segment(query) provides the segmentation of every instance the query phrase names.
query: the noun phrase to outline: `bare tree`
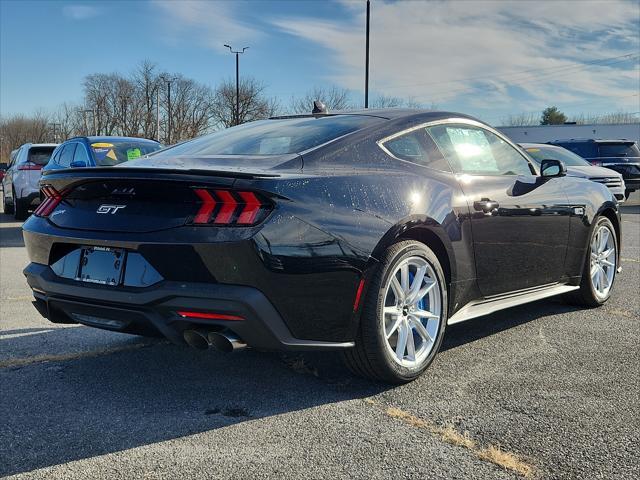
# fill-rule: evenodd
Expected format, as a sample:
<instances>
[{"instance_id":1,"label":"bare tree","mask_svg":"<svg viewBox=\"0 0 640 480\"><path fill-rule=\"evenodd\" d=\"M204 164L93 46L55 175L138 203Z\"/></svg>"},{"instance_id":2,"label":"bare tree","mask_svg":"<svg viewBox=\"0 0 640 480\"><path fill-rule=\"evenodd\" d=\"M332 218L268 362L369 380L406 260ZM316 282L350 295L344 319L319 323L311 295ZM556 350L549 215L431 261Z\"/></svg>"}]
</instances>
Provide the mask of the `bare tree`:
<instances>
[{"instance_id":1,"label":"bare tree","mask_svg":"<svg viewBox=\"0 0 640 480\"><path fill-rule=\"evenodd\" d=\"M159 139L159 133L157 130L159 89L161 88L162 84L159 77L156 64L146 60L140 63L132 78L136 91L136 97L140 119L140 133L143 137L148 138Z\"/></svg>"},{"instance_id":2,"label":"bare tree","mask_svg":"<svg viewBox=\"0 0 640 480\"><path fill-rule=\"evenodd\" d=\"M316 86L310 90L302 97L292 97L290 101L288 110L292 113L298 114L305 113L311 113L314 101L318 100L324 103L329 111L347 109L351 107L350 98L350 94L348 90L334 86L328 88Z\"/></svg>"},{"instance_id":3,"label":"bare tree","mask_svg":"<svg viewBox=\"0 0 640 480\"><path fill-rule=\"evenodd\" d=\"M584 114L584 113L570 117L570 121L579 124L629 124L640 123L640 112L633 112L617 111L619 112L614 112L597 115L598 114Z\"/></svg>"},{"instance_id":4,"label":"bare tree","mask_svg":"<svg viewBox=\"0 0 640 480\"><path fill-rule=\"evenodd\" d=\"M53 134L50 122L49 116L42 111L38 111L33 116L15 115L0 120L0 157L2 162L8 162L9 158L10 152L25 143L44 143L53 141Z\"/></svg>"},{"instance_id":5,"label":"bare tree","mask_svg":"<svg viewBox=\"0 0 640 480\"><path fill-rule=\"evenodd\" d=\"M172 126L171 139L175 142L193 138L204 133L209 129L215 110L215 93L208 87L186 78L179 77L174 81L172 90L173 92L171 113L172 115Z\"/></svg>"},{"instance_id":6,"label":"bare tree","mask_svg":"<svg viewBox=\"0 0 640 480\"><path fill-rule=\"evenodd\" d=\"M380 95L373 100L370 105L371 108L398 108L402 107L407 108L422 108L422 104L418 102L412 97L406 98L397 97L384 95ZM435 109L435 106L432 106L432 109Z\"/></svg>"},{"instance_id":7,"label":"bare tree","mask_svg":"<svg viewBox=\"0 0 640 480\"><path fill-rule=\"evenodd\" d=\"M276 114L278 108L278 104L276 100L267 98L264 93L265 88L263 84L251 77L246 77L240 81L239 92L239 123L243 123L255 120L267 118ZM235 81L227 80L220 84L214 92L212 117L214 125L225 127L225 128L234 125L235 99L236 92Z\"/></svg>"},{"instance_id":8,"label":"bare tree","mask_svg":"<svg viewBox=\"0 0 640 480\"><path fill-rule=\"evenodd\" d=\"M506 118L501 121L502 125L507 126L530 126L539 125L539 117L537 114L529 112L530 113L525 113L510 115Z\"/></svg>"}]
</instances>

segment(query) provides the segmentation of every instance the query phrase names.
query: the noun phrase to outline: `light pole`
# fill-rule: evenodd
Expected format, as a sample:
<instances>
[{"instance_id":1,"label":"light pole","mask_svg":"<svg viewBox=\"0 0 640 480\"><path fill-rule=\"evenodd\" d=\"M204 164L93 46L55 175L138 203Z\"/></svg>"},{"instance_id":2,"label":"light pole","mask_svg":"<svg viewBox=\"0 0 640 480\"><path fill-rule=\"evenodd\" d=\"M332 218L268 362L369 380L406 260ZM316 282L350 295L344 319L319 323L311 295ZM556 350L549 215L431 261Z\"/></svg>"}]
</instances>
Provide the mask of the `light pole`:
<instances>
[{"instance_id":1,"label":"light pole","mask_svg":"<svg viewBox=\"0 0 640 480\"><path fill-rule=\"evenodd\" d=\"M53 124L52 122L53 133L54 143L58 143L58 137L57 128L60 127L61 129L61 123L58 123L54 122Z\"/></svg>"},{"instance_id":2,"label":"light pole","mask_svg":"<svg viewBox=\"0 0 640 480\"><path fill-rule=\"evenodd\" d=\"M171 129L172 125L171 104L171 83L177 79L177 77L172 77L160 76L160 79L166 83L168 88L167 107L167 111L168 119L167 123L166 142L167 146L171 144Z\"/></svg>"},{"instance_id":3,"label":"light pole","mask_svg":"<svg viewBox=\"0 0 640 480\"><path fill-rule=\"evenodd\" d=\"M232 54L235 54L236 64L236 85L235 106L234 121L234 125L239 125L240 121L239 112L239 55L245 52L249 47L245 47L240 51L234 51L230 45L225 44L224 46L228 48Z\"/></svg>"},{"instance_id":4,"label":"light pole","mask_svg":"<svg viewBox=\"0 0 640 480\"><path fill-rule=\"evenodd\" d=\"M156 137L157 140L160 144L160 86L158 85L156 89L156 121L157 123L156 128L157 126Z\"/></svg>"},{"instance_id":5,"label":"light pole","mask_svg":"<svg viewBox=\"0 0 640 480\"><path fill-rule=\"evenodd\" d=\"M91 112L92 116L93 132L94 135L97 135L96 128L96 116L95 109L85 109L83 110L82 110L84 122L85 130L88 134L88 128L86 118L86 114L87 112Z\"/></svg>"},{"instance_id":6,"label":"light pole","mask_svg":"<svg viewBox=\"0 0 640 480\"><path fill-rule=\"evenodd\" d=\"M365 66L365 108L368 108L369 86L369 47L370 25L370 0L367 0L366 9L366 43Z\"/></svg>"}]
</instances>

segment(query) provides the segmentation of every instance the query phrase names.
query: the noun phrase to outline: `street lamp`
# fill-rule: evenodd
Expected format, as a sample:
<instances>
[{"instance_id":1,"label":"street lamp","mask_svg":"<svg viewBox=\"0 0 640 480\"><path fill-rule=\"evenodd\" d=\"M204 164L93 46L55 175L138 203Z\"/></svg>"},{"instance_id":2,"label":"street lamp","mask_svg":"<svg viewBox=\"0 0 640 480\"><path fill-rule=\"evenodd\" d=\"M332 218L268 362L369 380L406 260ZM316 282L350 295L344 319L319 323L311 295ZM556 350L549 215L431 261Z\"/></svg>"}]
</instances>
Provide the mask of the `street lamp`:
<instances>
[{"instance_id":1,"label":"street lamp","mask_svg":"<svg viewBox=\"0 0 640 480\"><path fill-rule=\"evenodd\" d=\"M97 135L96 118L96 113L95 109L84 109L82 111L84 122L85 131L89 132L88 131L88 128L86 118L86 113L90 112L92 114L93 132L94 135Z\"/></svg>"},{"instance_id":2,"label":"street lamp","mask_svg":"<svg viewBox=\"0 0 640 480\"><path fill-rule=\"evenodd\" d=\"M168 91L167 104L168 102L167 108L168 122L167 120L166 144L169 145L171 144L171 130L172 126L171 103L171 83L177 79L177 77L168 77L162 74L159 78L167 84ZM159 122L158 124L158 130L159 128ZM159 137L159 130L158 135Z\"/></svg>"},{"instance_id":3,"label":"street lamp","mask_svg":"<svg viewBox=\"0 0 640 480\"><path fill-rule=\"evenodd\" d=\"M226 44L224 46L228 48L232 54L235 54L236 60L236 87L235 104L234 125L239 125L240 121L239 114L239 55L245 52L249 47L245 47L240 51L234 51L230 45Z\"/></svg>"}]
</instances>

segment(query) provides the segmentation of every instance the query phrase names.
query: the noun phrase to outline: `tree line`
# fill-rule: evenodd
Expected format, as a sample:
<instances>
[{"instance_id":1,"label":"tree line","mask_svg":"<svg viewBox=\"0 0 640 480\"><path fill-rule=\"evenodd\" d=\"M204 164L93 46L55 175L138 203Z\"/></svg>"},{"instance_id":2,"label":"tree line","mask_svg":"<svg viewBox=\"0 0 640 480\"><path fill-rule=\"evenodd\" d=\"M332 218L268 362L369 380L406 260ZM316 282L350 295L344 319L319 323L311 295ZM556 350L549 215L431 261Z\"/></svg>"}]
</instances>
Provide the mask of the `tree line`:
<instances>
[{"instance_id":1,"label":"tree line","mask_svg":"<svg viewBox=\"0 0 640 480\"><path fill-rule=\"evenodd\" d=\"M10 152L24 143L60 142L73 136L92 135L114 135L140 137L158 140L166 145L193 138L208 132L246 122L286 113L311 112L313 100L321 99L331 111L357 107L351 100L349 90L337 87L314 87L302 96L292 96L286 105L274 97L267 96L265 85L253 77L241 77L239 88L239 108L236 116L236 90L235 79L226 79L214 87L199 83L182 75L161 70L158 65L149 61L143 61L128 75L117 73L97 73L86 76L82 84L83 99L78 103L65 102L52 112L39 111L32 115L17 114L0 119L0 161L7 161ZM397 97L381 96L373 100L371 107L378 108L406 106L420 107L418 102Z\"/></svg>"},{"instance_id":2,"label":"tree line","mask_svg":"<svg viewBox=\"0 0 640 480\"><path fill-rule=\"evenodd\" d=\"M640 119L639 112L626 112L622 111L596 115L597 114L580 114L569 117L561 111L555 106L551 106L544 109L541 114L531 112L514 115L509 116L502 121L503 126L525 126L548 125L559 125L567 123L580 125L591 124L623 124L640 123Z\"/></svg>"},{"instance_id":3,"label":"tree line","mask_svg":"<svg viewBox=\"0 0 640 480\"><path fill-rule=\"evenodd\" d=\"M302 96L293 96L285 103L274 97L267 96L265 85L253 77L241 77L239 89L239 108L236 116L236 92L235 79L226 79L213 88L181 75L164 71L152 62L143 61L128 75L117 73L97 73L86 76L82 84L83 99L78 103L64 103L52 112L39 111L29 116L20 114L0 118L0 162L7 161L11 151L25 143L61 142L70 137L84 135L119 135L155 139L165 144L177 143L221 128L281 114L310 112L314 100L322 100L330 111L361 107L352 101L349 90L337 87L314 87ZM526 125L564 123L568 118L554 106L543 111L542 118L532 114L512 115L504 121L505 125ZM385 108L398 107L419 108L424 106L413 99L381 95L371 101L370 108ZM639 120L637 115L618 113L598 117L580 116L573 120L579 123L628 123Z\"/></svg>"}]
</instances>

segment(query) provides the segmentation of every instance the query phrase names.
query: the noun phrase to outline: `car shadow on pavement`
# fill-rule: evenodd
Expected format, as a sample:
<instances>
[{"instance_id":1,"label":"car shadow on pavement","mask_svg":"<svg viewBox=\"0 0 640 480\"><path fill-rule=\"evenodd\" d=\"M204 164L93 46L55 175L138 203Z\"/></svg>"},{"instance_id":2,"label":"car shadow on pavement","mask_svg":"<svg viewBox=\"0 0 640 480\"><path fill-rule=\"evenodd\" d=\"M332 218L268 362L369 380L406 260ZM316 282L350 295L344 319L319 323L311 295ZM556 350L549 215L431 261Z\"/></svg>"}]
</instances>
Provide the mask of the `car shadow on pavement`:
<instances>
[{"instance_id":1,"label":"car shadow on pavement","mask_svg":"<svg viewBox=\"0 0 640 480\"><path fill-rule=\"evenodd\" d=\"M210 351L203 352L158 341L122 335L122 340L110 338L109 349L92 356L90 352L81 352L62 361L39 361L34 364L0 367L0 410L2 414L0 425L0 477L133 448L226 427L233 424L373 395L389 388L353 377L345 372L337 355L288 356L245 350L228 355ZM33 351L33 342L49 345L64 345L64 335L80 335L84 327L69 329L56 329L34 334L33 329L13 330L11 338L0 340L0 346L10 341L13 352ZM15 342L25 342L24 348Z\"/></svg>"},{"instance_id":2,"label":"car shadow on pavement","mask_svg":"<svg viewBox=\"0 0 640 480\"><path fill-rule=\"evenodd\" d=\"M347 373L336 353L277 354L245 350L228 355L210 351L204 352L139 337L120 335L107 337L106 348L94 355L90 351L73 354L63 360L0 368L0 410L4 413L0 426L0 476L13 474L211 431L239 423L374 395L394 387L361 380ZM540 302L449 327L442 349L448 350L544 316L563 313L574 309L559 302ZM12 338L0 340L0 349L8 341L14 353L38 351L37 344L55 346L78 342L96 330L85 327L34 331L38 329L11 330ZM93 338L93 345L100 345L100 338Z\"/></svg>"}]
</instances>

